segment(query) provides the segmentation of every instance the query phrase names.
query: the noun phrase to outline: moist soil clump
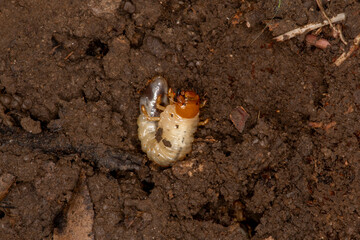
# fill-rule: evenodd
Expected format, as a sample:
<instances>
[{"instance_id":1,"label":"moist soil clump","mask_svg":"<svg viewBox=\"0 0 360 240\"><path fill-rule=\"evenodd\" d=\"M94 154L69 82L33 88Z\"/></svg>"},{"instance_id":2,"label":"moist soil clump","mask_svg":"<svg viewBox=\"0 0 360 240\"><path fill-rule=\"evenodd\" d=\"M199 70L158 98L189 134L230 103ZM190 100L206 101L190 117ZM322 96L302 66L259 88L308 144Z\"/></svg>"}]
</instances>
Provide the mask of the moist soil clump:
<instances>
[{"instance_id":1,"label":"moist soil clump","mask_svg":"<svg viewBox=\"0 0 360 240\"><path fill-rule=\"evenodd\" d=\"M305 25L324 21L324 16L316 1L234 1L114 0L58 1L33 0L29 1L0 1L0 239L61 239L61 234L71 227L68 212L78 204L86 218L89 239L254 239L360 239L360 57L358 49L338 67L333 63L343 52L347 52L360 32L360 1L322 1L325 13L330 18L344 12L347 19L333 25L343 33L345 44L329 25L311 33L330 43L324 50L306 43L304 34L282 42L274 42L273 37ZM167 168L161 168L150 162L142 151L137 135L137 122L140 95L148 80L157 75L165 77L173 88L196 90L207 103L201 110L201 119L209 118L210 122L197 130L192 152L184 159ZM234 109L241 109L242 119L229 118Z\"/></svg>"}]
</instances>

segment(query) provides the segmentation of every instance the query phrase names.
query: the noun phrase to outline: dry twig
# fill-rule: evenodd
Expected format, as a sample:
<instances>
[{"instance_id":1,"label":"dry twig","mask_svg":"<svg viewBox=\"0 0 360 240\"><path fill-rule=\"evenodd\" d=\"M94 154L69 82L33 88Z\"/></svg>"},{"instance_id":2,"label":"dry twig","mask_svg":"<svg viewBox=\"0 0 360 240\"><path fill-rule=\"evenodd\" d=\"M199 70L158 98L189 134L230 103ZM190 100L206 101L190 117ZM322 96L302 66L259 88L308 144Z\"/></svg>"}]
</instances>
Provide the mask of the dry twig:
<instances>
[{"instance_id":1,"label":"dry twig","mask_svg":"<svg viewBox=\"0 0 360 240\"><path fill-rule=\"evenodd\" d=\"M329 23L330 27L334 30L333 31L339 35L341 41L346 45L347 45L347 42L346 42L340 29L339 29L334 26L329 18L325 12L325 11L322 4L321 0L316 0L318 6L321 12L325 18Z\"/></svg>"},{"instance_id":2,"label":"dry twig","mask_svg":"<svg viewBox=\"0 0 360 240\"><path fill-rule=\"evenodd\" d=\"M337 66L339 66L348 58L352 55L354 51L355 51L359 48L360 42L360 34L358 34L355 38L352 45L351 45L349 50L348 52L344 52L335 62L334 64Z\"/></svg>"},{"instance_id":3,"label":"dry twig","mask_svg":"<svg viewBox=\"0 0 360 240\"><path fill-rule=\"evenodd\" d=\"M275 40L280 41L284 41L292 38L298 35L300 35L308 31L314 30L327 25L330 23L333 23L345 20L345 13L341 13L336 16L330 19L330 21L326 20L325 20L321 23L315 23L309 24L304 26L290 31L284 34L278 36L274 38Z\"/></svg>"}]
</instances>

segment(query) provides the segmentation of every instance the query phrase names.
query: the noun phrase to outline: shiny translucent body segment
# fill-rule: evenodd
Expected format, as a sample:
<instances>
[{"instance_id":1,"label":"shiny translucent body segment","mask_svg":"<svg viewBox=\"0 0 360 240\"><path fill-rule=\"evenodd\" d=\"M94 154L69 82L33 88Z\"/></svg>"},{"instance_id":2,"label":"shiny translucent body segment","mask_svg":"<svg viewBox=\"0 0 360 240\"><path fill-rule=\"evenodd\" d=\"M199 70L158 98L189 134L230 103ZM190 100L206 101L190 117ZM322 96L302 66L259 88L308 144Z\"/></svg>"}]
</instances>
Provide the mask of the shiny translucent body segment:
<instances>
[{"instance_id":1,"label":"shiny translucent body segment","mask_svg":"<svg viewBox=\"0 0 360 240\"><path fill-rule=\"evenodd\" d=\"M157 76L152 79L149 84L146 88L140 99L140 112L142 104L144 106L147 113L150 117L158 117L160 114L160 112L156 107L157 100L160 95L161 102L160 100L160 105L164 106L168 105L168 95L167 97L168 89L168 85L166 79L160 76Z\"/></svg>"}]
</instances>

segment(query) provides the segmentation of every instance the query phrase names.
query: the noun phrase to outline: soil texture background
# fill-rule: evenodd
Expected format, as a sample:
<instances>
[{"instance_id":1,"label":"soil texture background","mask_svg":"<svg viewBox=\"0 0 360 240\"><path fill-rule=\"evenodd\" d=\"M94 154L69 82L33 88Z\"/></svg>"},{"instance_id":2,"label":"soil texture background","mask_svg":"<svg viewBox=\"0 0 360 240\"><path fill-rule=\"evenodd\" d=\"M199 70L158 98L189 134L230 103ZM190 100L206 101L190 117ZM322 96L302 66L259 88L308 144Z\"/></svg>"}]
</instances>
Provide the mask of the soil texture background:
<instances>
[{"instance_id":1,"label":"soil texture background","mask_svg":"<svg viewBox=\"0 0 360 240\"><path fill-rule=\"evenodd\" d=\"M89 239L360 239L360 55L358 50L338 67L333 62L353 44L353 40L360 32L360 2L337 0L321 1L329 18L345 12L346 19L338 24L348 45L344 44L328 25L315 34L331 43L329 47L322 49L307 44L303 35L281 42L275 42L272 37L307 24L321 22L325 19L315 0L289 1L231 0L227 1L123 0L36 0L30 1L0 1L0 177L4 186L6 175L11 183L5 190L0 188L0 239L56 239L70 225L69 214L75 195L81 192L92 213ZM139 98L149 79L158 75L165 77L173 89L195 89L207 103L200 113L201 119L209 118L210 122L197 130L192 152L184 159L167 168L161 168L150 162L142 151L137 135L137 118L139 114ZM240 105L250 115L241 134L235 127L229 116Z\"/></svg>"}]
</instances>

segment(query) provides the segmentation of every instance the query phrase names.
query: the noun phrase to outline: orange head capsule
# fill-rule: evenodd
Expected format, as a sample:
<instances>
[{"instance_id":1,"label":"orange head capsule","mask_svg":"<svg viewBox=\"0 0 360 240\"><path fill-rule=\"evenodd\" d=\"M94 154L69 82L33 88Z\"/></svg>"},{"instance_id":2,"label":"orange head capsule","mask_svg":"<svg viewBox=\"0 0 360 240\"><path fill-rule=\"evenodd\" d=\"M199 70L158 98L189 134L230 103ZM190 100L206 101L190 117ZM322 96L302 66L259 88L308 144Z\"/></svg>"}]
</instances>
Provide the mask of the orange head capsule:
<instances>
[{"instance_id":1,"label":"orange head capsule","mask_svg":"<svg viewBox=\"0 0 360 240\"><path fill-rule=\"evenodd\" d=\"M196 116L199 112L200 104L200 99L198 95L194 92L192 91L185 91L187 92L182 91L181 94L177 95L176 98L175 106L176 112L180 117L185 118L192 118Z\"/></svg>"}]
</instances>

